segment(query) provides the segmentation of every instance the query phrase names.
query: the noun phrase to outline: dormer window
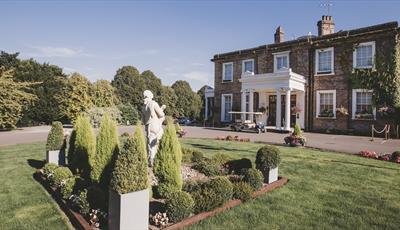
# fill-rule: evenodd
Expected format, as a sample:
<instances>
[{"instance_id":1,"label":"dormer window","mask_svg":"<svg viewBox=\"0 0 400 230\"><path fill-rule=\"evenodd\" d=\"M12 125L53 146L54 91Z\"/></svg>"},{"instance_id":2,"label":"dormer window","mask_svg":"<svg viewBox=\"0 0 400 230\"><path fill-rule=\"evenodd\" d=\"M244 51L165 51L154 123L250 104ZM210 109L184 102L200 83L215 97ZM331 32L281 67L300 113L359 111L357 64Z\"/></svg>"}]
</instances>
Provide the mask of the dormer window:
<instances>
[{"instance_id":1,"label":"dormer window","mask_svg":"<svg viewBox=\"0 0 400 230\"><path fill-rule=\"evenodd\" d=\"M274 72L288 71L289 67L289 55L290 51L286 51L284 52L274 53Z\"/></svg>"},{"instance_id":2,"label":"dormer window","mask_svg":"<svg viewBox=\"0 0 400 230\"><path fill-rule=\"evenodd\" d=\"M316 50L316 74L332 74L334 71L334 51L333 47L329 48L321 49Z\"/></svg>"},{"instance_id":3,"label":"dormer window","mask_svg":"<svg viewBox=\"0 0 400 230\"><path fill-rule=\"evenodd\" d=\"M373 68L374 64L375 48L375 42L368 42L364 43L360 43L355 49L353 53L353 67L356 68Z\"/></svg>"},{"instance_id":4,"label":"dormer window","mask_svg":"<svg viewBox=\"0 0 400 230\"><path fill-rule=\"evenodd\" d=\"M244 74L253 75L254 73L254 59L249 59L247 60L243 60L242 63L242 73Z\"/></svg>"}]
</instances>

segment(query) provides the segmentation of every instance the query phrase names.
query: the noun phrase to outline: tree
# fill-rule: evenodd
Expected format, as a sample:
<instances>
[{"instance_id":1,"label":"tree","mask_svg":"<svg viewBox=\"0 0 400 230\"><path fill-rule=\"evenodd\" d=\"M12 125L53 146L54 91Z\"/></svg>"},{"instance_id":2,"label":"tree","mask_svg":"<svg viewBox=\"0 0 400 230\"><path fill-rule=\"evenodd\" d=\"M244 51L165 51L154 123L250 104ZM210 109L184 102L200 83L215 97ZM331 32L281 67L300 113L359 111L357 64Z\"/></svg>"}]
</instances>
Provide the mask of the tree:
<instances>
[{"instance_id":1,"label":"tree","mask_svg":"<svg viewBox=\"0 0 400 230\"><path fill-rule=\"evenodd\" d=\"M136 107L129 103L125 104L121 104L117 107L121 112L121 123L124 124L128 125L129 124L135 124L140 118L139 112L138 111Z\"/></svg>"},{"instance_id":2,"label":"tree","mask_svg":"<svg viewBox=\"0 0 400 230\"><path fill-rule=\"evenodd\" d=\"M186 81L180 80L175 82L172 86L174 90L176 95L179 95L179 100L177 100L176 106L180 116L185 116L193 119L198 118L201 108L201 100L199 96L194 92L192 90L188 82Z\"/></svg>"},{"instance_id":3,"label":"tree","mask_svg":"<svg viewBox=\"0 0 400 230\"><path fill-rule=\"evenodd\" d=\"M74 121L80 113L84 113L93 106L92 101L90 94L90 82L83 76L77 73L73 73L68 79L68 84L63 91L63 94L58 94L58 99L60 102L60 108L61 116L64 116L71 121Z\"/></svg>"},{"instance_id":4,"label":"tree","mask_svg":"<svg viewBox=\"0 0 400 230\"><path fill-rule=\"evenodd\" d=\"M166 105L165 114L169 116L177 116L180 114L179 113L176 107L178 97L175 93L175 92L171 87L167 86L162 86L161 90L161 94L159 99L159 103L162 105Z\"/></svg>"},{"instance_id":5,"label":"tree","mask_svg":"<svg viewBox=\"0 0 400 230\"><path fill-rule=\"evenodd\" d=\"M101 184L107 185L109 180L110 170L110 166L111 160L114 154L117 154L119 150L118 145L118 133L116 124L114 120L110 118L110 116L106 113L101 122L100 127L99 133L97 137L96 151L96 155L89 155L89 163L91 167L91 172L90 176L92 181L96 183L104 182Z\"/></svg>"},{"instance_id":6,"label":"tree","mask_svg":"<svg viewBox=\"0 0 400 230\"><path fill-rule=\"evenodd\" d=\"M139 72L135 67L131 66L123 66L122 68L118 69L115 76L111 83L111 84L115 89L116 94L118 98L121 103L125 104L129 103L136 107L138 111L141 111L142 102L143 98L143 92L145 89L145 83Z\"/></svg>"},{"instance_id":7,"label":"tree","mask_svg":"<svg viewBox=\"0 0 400 230\"><path fill-rule=\"evenodd\" d=\"M1 51L0 54L0 66L2 66L6 69L9 69L14 68L18 65L20 61L18 58L19 53L18 52L16 53L10 54L3 51Z\"/></svg>"},{"instance_id":8,"label":"tree","mask_svg":"<svg viewBox=\"0 0 400 230\"><path fill-rule=\"evenodd\" d=\"M161 93L162 84L161 79L158 78L152 71L148 70L145 71L141 73L141 75L145 85L145 89L149 90L154 94L155 98L157 101L160 99Z\"/></svg>"},{"instance_id":9,"label":"tree","mask_svg":"<svg viewBox=\"0 0 400 230\"><path fill-rule=\"evenodd\" d=\"M93 83L91 88L92 102L94 106L99 107L110 107L114 106L115 99L114 96L114 89L110 83L106 80L97 80L97 81Z\"/></svg>"},{"instance_id":10,"label":"tree","mask_svg":"<svg viewBox=\"0 0 400 230\"><path fill-rule=\"evenodd\" d=\"M28 104L32 102L36 99L36 96L28 92L31 88L34 83L18 82L14 81L13 71L9 70L6 71L4 68L0 68L0 129L4 129L7 130L15 128L18 121L22 115L23 106Z\"/></svg>"}]
</instances>

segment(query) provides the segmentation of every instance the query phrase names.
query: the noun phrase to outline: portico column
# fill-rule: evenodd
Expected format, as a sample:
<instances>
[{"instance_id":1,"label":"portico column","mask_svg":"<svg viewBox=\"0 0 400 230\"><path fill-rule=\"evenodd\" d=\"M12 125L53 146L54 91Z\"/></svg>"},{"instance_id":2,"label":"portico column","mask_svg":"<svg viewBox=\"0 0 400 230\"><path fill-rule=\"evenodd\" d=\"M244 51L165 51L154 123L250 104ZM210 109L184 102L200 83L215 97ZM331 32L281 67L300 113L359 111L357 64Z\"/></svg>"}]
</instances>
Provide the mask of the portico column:
<instances>
[{"instance_id":1,"label":"portico column","mask_svg":"<svg viewBox=\"0 0 400 230\"><path fill-rule=\"evenodd\" d=\"M254 91L252 90L250 90L249 95L249 112L253 112L254 108ZM251 121L253 122L254 117L252 113L251 115L249 115L250 122Z\"/></svg>"},{"instance_id":2,"label":"portico column","mask_svg":"<svg viewBox=\"0 0 400 230\"><path fill-rule=\"evenodd\" d=\"M290 130L290 122L291 124L290 117L291 117L290 112L290 105L291 89L289 88L286 89L285 104L285 130L288 131Z\"/></svg>"},{"instance_id":3,"label":"portico column","mask_svg":"<svg viewBox=\"0 0 400 230\"><path fill-rule=\"evenodd\" d=\"M246 91L242 90L241 95L241 112L246 112ZM246 117L245 114L241 114L241 119L244 120L245 120Z\"/></svg>"},{"instance_id":4,"label":"portico column","mask_svg":"<svg viewBox=\"0 0 400 230\"><path fill-rule=\"evenodd\" d=\"M280 89L276 89L276 129L281 129L281 94Z\"/></svg>"},{"instance_id":5,"label":"portico column","mask_svg":"<svg viewBox=\"0 0 400 230\"><path fill-rule=\"evenodd\" d=\"M207 120L208 118L208 97L205 97L205 109L204 120Z\"/></svg>"}]
</instances>

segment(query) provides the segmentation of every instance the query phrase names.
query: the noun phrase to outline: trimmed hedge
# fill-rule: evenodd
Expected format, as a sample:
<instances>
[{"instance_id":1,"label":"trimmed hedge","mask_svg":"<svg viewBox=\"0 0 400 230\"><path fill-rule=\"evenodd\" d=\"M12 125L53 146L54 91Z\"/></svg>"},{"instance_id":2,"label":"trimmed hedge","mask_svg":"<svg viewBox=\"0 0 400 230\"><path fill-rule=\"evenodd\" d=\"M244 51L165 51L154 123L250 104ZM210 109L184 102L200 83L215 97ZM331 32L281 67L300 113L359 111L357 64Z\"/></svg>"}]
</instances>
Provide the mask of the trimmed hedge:
<instances>
[{"instance_id":1,"label":"trimmed hedge","mask_svg":"<svg viewBox=\"0 0 400 230\"><path fill-rule=\"evenodd\" d=\"M119 193L123 194L143 190L149 187L148 181L147 168L147 156L145 141L143 132L141 126L137 125L135 129L136 130L133 136L128 138L122 147L117 156L114 167L111 174L110 188Z\"/></svg>"},{"instance_id":2,"label":"trimmed hedge","mask_svg":"<svg viewBox=\"0 0 400 230\"><path fill-rule=\"evenodd\" d=\"M233 184L233 196L235 199L239 199L243 201L246 201L251 199L252 191L253 193L253 188L247 183L243 181L242 182L238 182Z\"/></svg>"},{"instance_id":3,"label":"trimmed hedge","mask_svg":"<svg viewBox=\"0 0 400 230\"><path fill-rule=\"evenodd\" d=\"M258 150L255 163L256 163L256 168L260 170L260 171L264 173L264 172L274 168L278 167L281 161L280 155L280 151L277 147L269 145L266 145Z\"/></svg>"},{"instance_id":4,"label":"trimmed hedge","mask_svg":"<svg viewBox=\"0 0 400 230\"><path fill-rule=\"evenodd\" d=\"M59 167L54 170L54 173L50 180L51 180L51 184L55 186L60 187L66 182L66 180L73 176L72 172L71 171L68 167Z\"/></svg>"},{"instance_id":5,"label":"trimmed hedge","mask_svg":"<svg viewBox=\"0 0 400 230\"><path fill-rule=\"evenodd\" d=\"M112 157L118 153L119 149L118 145L119 143L118 138L118 134L116 122L106 113L101 122L98 137L97 135L96 154L89 157L89 161L91 168L91 172L90 176L92 181L96 183L102 182L102 184L106 185L109 183L110 173L110 166Z\"/></svg>"},{"instance_id":6,"label":"trimmed hedge","mask_svg":"<svg viewBox=\"0 0 400 230\"><path fill-rule=\"evenodd\" d=\"M160 185L164 184L168 184L169 187L174 186L177 190L181 190L183 182L180 170L181 170L182 151L180 143L176 134L175 128L172 122L168 122L163 135L159 143L158 150L155 158L154 167L154 174L158 181Z\"/></svg>"},{"instance_id":7,"label":"trimmed hedge","mask_svg":"<svg viewBox=\"0 0 400 230\"><path fill-rule=\"evenodd\" d=\"M193 213L195 204L193 199L189 193L182 191L178 191L171 194L166 201L166 212L171 221L175 222L175 223L180 221L190 216L191 213Z\"/></svg>"},{"instance_id":8,"label":"trimmed hedge","mask_svg":"<svg viewBox=\"0 0 400 230\"><path fill-rule=\"evenodd\" d=\"M249 184L255 191L260 189L263 185L264 178L262 172L259 170L252 168L250 169L249 169L245 172L243 180Z\"/></svg>"},{"instance_id":9,"label":"trimmed hedge","mask_svg":"<svg viewBox=\"0 0 400 230\"><path fill-rule=\"evenodd\" d=\"M48 178L53 176L54 174L55 168L56 170L59 166L57 164L51 163L47 163L43 168L43 173L44 177Z\"/></svg>"},{"instance_id":10,"label":"trimmed hedge","mask_svg":"<svg viewBox=\"0 0 400 230\"><path fill-rule=\"evenodd\" d=\"M52 126L50 131L47 137L46 150L48 151L61 150L63 146L64 142L64 135L62 123L58 121L56 121L52 123Z\"/></svg>"},{"instance_id":11,"label":"trimmed hedge","mask_svg":"<svg viewBox=\"0 0 400 230\"><path fill-rule=\"evenodd\" d=\"M168 198L173 194L181 190L177 188L177 187L171 184L164 183L157 186L157 195L162 198Z\"/></svg>"}]
</instances>

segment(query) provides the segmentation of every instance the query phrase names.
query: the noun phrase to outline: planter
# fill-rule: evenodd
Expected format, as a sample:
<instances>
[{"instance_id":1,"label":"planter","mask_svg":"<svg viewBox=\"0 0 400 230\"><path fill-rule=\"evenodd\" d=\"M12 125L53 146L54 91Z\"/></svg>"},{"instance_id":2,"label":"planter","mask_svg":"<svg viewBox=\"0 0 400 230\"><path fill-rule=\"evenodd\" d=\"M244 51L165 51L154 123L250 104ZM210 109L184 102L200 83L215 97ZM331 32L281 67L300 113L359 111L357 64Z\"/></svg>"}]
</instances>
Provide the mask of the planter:
<instances>
[{"instance_id":1,"label":"planter","mask_svg":"<svg viewBox=\"0 0 400 230\"><path fill-rule=\"evenodd\" d=\"M53 150L51 151L47 151L46 154L46 161L49 163L53 163L59 165L64 165L65 163L65 151L63 150Z\"/></svg>"},{"instance_id":2,"label":"planter","mask_svg":"<svg viewBox=\"0 0 400 230\"><path fill-rule=\"evenodd\" d=\"M148 189L143 190L125 194L119 194L111 189L109 192L109 205L108 222L108 226L110 230L119 229L148 229L149 213L149 193Z\"/></svg>"},{"instance_id":3,"label":"planter","mask_svg":"<svg viewBox=\"0 0 400 230\"><path fill-rule=\"evenodd\" d=\"M271 169L267 172L264 175L264 182L268 184L270 184L278 180L278 167Z\"/></svg>"}]
</instances>

